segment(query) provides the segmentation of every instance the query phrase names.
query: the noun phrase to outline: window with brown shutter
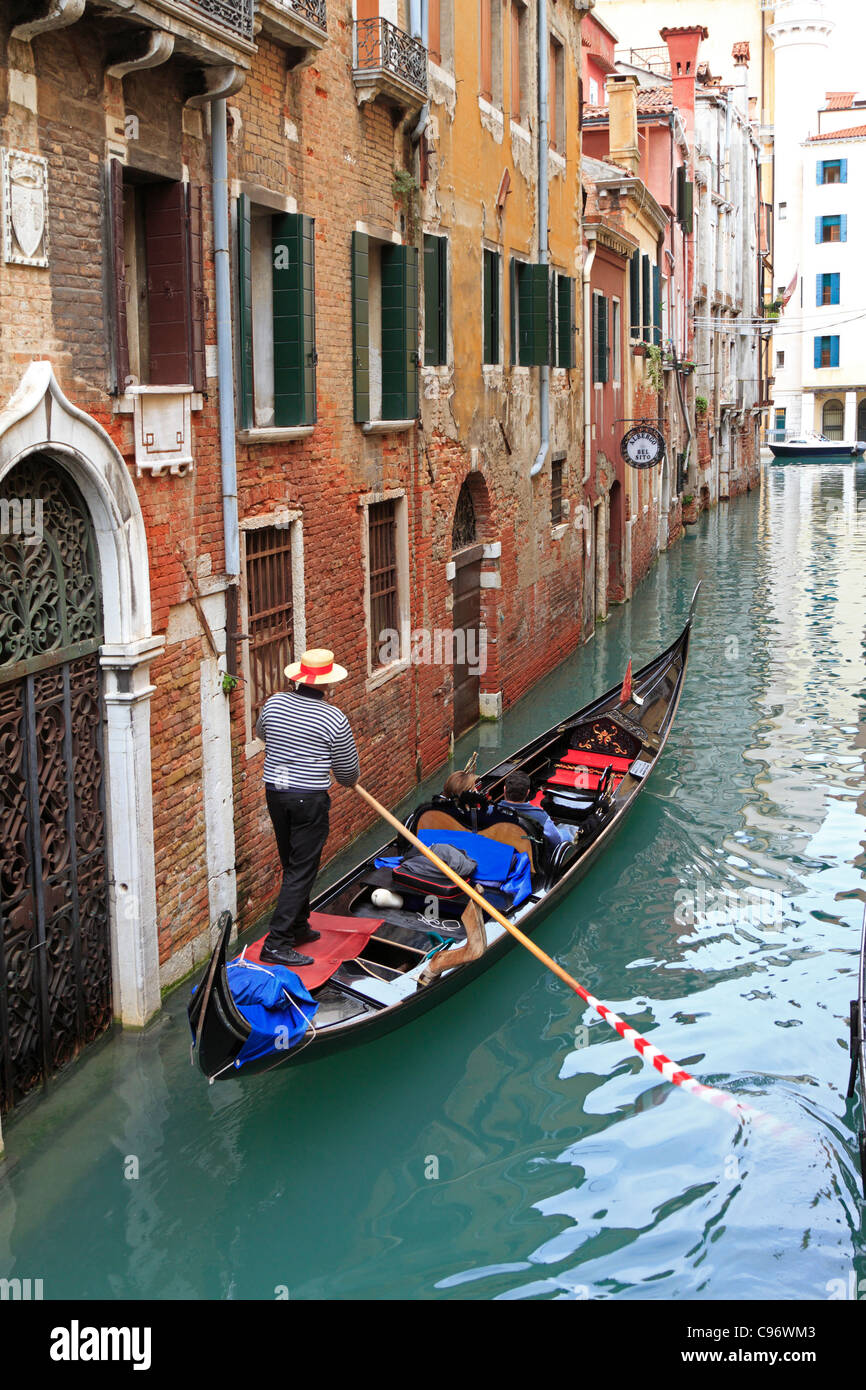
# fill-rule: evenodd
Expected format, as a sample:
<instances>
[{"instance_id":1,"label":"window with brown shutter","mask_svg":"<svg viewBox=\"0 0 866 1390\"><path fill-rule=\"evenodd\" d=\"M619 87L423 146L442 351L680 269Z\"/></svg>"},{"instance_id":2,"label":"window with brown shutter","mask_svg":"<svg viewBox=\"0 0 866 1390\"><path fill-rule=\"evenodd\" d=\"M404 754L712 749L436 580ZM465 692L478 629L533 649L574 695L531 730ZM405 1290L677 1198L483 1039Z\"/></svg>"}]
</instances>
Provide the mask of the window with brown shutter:
<instances>
[{"instance_id":1,"label":"window with brown shutter","mask_svg":"<svg viewBox=\"0 0 866 1390\"><path fill-rule=\"evenodd\" d=\"M394 500L369 505L368 510L370 625L373 667L383 664L379 656L387 632L398 632L398 577L396 531L396 504Z\"/></svg>"},{"instance_id":2,"label":"window with brown shutter","mask_svg":"<svg viewBox=\"0 0 866 1390\"><path fill-rule=\"evenodd\" d=\"M264 702L271 694L285 687L284 669L292 659L293 631L292 560L291 525L282 527L266 526L244 531L246 560L245 569L248 611L250 706L253 727Z\"/></svg>"},{"instance_id":3,"label":"window with brown shutter","mask_svg":"<svg viewBox=\"0 0 866 1390\"><path fill-rule=\"evenodd\" d=\"M149 182L136 172L112 160L109 171L114 298L114 323L115 389L122 393L129 377L138 383L156 385L189 385L200 391L206 389L204 344L206 303L204 294L201 189L177 181Z\"/></svg>"}]
</instances>

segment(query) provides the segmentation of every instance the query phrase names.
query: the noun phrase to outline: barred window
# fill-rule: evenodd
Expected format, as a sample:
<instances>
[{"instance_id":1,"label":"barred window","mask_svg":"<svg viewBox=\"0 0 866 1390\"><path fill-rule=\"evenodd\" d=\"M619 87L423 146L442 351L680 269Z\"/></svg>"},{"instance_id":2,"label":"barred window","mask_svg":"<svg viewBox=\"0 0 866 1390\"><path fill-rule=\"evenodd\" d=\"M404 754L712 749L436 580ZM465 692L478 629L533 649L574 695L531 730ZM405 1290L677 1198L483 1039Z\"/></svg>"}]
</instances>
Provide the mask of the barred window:
<instances>
[{"instance_id":1,"label":"barred window","mask_svg":"<svg viewBox=\"0 0 866 1390\"><path fill-rule=\"evenodd\" d=\"M245 532L246 552L246 578L248 609L250 704L253 726L265 700L272 694L285 686L284 669L292 659L293 622L291 525L279 527L272 526L250 529Z\"/></svg>"},{"instance_id":2,"label":"barred window","mask_svg":"<svg viewBox=\"0 0 866 1390\"><path fill-rule=\"evenodd\" d=\"M563 519L563 469L565 454L553 454L551 461L551 523L555 526L561 523Z\"/></svg>"},{"instance_id":3,"label":"barred window","mask_svg":"<svg viewBox=\"0 0 866 1390\"><path fill-rule=\"evenodd\" d=\"M383 664L379 654L384 640L383 633L398 631L398 578L396 528L396 501L390 500L369 505L368 511L369 545L370 623L372 654L372 664L374 668Z\"/></svg>"}]
</instances>

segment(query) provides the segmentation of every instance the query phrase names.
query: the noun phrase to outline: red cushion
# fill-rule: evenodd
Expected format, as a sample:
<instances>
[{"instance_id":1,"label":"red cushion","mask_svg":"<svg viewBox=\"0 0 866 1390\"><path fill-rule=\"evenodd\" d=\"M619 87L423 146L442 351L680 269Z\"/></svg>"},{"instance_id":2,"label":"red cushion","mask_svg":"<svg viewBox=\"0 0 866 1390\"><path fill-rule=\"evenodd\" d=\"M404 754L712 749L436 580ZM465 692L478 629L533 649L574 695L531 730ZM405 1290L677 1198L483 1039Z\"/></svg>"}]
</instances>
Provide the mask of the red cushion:
<instances>
[{"instance_id":1,"label":"red cushion","mask_svg":"<svg viewBox=\"0 0 866 1390\"><path fill-rule=\"evenodd\" d=\"M303 954L313 957L314 964L296 969L298 977L308 990L313 990L328 981L342 963L355 958L363 951L372 935L382 924L384 919L340 917L313 912L310 916L310 925L322 934L319 940L304 944L298 948ZM260 964L260 952L266 938L262 937L247 947L244 952L245 959Z\"/></svg>"},{"instance_id":2,"label":"red cushion","mask_svg":"<svg viewBox=\"0 0 866 1390\"><path fill-rule=\"evenodd\" d=\"M612 756L604 753L594 753L570 748L560 760L561 764L591 768L603 769L609 765L613 767L614 771L626 773L631 765L632 759Z\"/></svg>"}]
</instances>

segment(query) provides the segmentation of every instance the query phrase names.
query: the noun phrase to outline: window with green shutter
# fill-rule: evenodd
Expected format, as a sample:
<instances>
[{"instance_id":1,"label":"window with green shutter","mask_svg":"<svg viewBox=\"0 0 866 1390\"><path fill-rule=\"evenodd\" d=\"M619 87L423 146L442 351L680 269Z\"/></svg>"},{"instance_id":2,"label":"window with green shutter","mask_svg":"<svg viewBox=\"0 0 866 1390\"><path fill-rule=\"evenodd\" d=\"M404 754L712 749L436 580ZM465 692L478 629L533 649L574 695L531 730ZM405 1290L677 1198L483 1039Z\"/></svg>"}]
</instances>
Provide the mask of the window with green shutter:
<instances>
[{"instance_id":1,"label":"window with green shutter","mask_svg":"<svg viewBox=\"0 0 866 1390\"><path fill-rule=\"evenodd\" d=\"M483 364L498 364L500 360L500 281L501 259L499 252L487 248L483 249Z\"/></svg>"},{"instance_id":2,"label":"window with green shutter","mask_svg":"<svg viewBox=\"0 0 866 1390\"><path fill-rule=\"evenodd\" d=\"M549 365L551 360L551 329L550 274L548 266L528 263L512 259L512 360L523 366Z\"/></svg>"},{"instance_id":3,"label":"window with green shutter","mask_svg":"<svg viewBox=\"0 0 866 1390\"><path fill-rule=\"evenodd\" d=\"M652 339L652 329L651 268L649 256L645 252L642 256L642 311L641 334L644 341L649 343Z\"/></svg>"},{"instance_id":4,"label":"window with green shutter","mask_svg":"<svg viewBox=\"0 0 866 1390\"><path fill-rule=\"evenodd\" d=\"M606 297L598 291L593 293L593 339L592 350L593 382L602 384L607 382L609 378L608 303Z\"/></svg>"},{"instance_id":5,"label":"window with green shutter","mask_svg":"<svg viewBox=\"0 0 866 1390\"><path fill-rule=\"evenodd\" d=\"M444 365L447 361L448 240L444 237L424 235L424 365Z\"/></svg>"},{"instance_id":6,"label":"window with green shutter","mask_svg":"<svg viewBox=\"0 0 866 1390\"><path fill-rule=\"evenodd\" d=\"M556 366L572 369L576 364L574 336L575 326L575 282L573 278L558 273L555 277L556 291Z\"/></svg>"},{"instance_id":7,"label":"window with green shutter","mask_svg":"<svg viewBox=\"0 0 866 1390\"><path fill-rule=\"evenodd\" d=\"M240 418L241 428L290 428L313 425L316 420L315 271L314 221L298 213L275 214L254 204L243 194L238 201L239 335L238 367Z\"/></svg>"},{"instance_id":8,"label":"window with green shutter","mask_svg":"<svg viewBox=\"0 0 866 1390\"><path fill-rule=\"evenodd\" d=\"M381 322L382 398L381 416L383 420L404 420L414 418L418 412L418 257L416 248L388 243L381 243Z\"/></svg>"},{"instance_id":9,"label":"window with green shutter","mask_svg":"<svg viewBox=\"0 0 866 1390\"><path fill-rule=\"evenodd\" d=\"M630 339L641 339L641 294L640 290L641 274L641 252L636 247L631 256L629 266L629 313Z\"/></svg>"},{"instance_id":10,"label":"window with green shutter","mask_svg":"<svg viewBox=\"0 0 866 1390\"><path fill-rule=\"evenodd\" d=\"M352 235L351 270L353 358L353 394L354 418L356 422L367 422L370 418L370 333L369 310L369 238L367 234L354 231Z\"/></svg>"},{"instance_id":11,"label":"window with green shutter","mask_svg":"<svg viewBox=\"0 0 866 1390\"><path fill-rule=\"evenodd\" d=\"M657 346L661 346L662 338L662 321L661 274L660 269L656 264L652 269L652 298L653 320L653 343Z\"/></svg>"}]
</instances>

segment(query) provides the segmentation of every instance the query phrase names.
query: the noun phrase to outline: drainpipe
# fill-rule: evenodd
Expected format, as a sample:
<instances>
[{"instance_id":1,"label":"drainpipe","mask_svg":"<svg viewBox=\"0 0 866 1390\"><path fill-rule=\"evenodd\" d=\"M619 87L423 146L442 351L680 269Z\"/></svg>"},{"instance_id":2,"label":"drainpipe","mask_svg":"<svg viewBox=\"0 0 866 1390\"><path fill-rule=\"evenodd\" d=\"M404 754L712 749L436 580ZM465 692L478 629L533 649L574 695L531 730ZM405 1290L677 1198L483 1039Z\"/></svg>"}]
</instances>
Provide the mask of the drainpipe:
<instances>
[{"instance_id":1,"label":"drainpipe","mask_svg":"<svg viewBox=\"0 0 866 1390\"><path fill-rule=\"evenodd\" d=\"M429 35L428 0L410 0L410 25L412 36L420 39L426 51L428 47ZM412 145L419 143L425 130L429 116L429 101L422 108L417 124L410 135Z\"/></svg>"},{"instance_id":2,"label":"drainpipe","mask_svg":"<svg viewBox=\"0 0 866 1390\"><path fill-rule=\"evenodd\" d=\"M583 483L589 481L591 470L592 434L591 334L591 295L590 278L597 247L597 242L593 240L584 261L583 272L583 338L584 360L584 466Z\"/></svg>"},{"instance_id":3,"label":"drainpipe","mask_svg":"<svg viewBox=\"0 0 866 1390\"><path fill-rule=\"evenodd\" d=\"M228 202L227 111L225 98L212 103L212 156L214 241L220 446L226 574L231 579L238 579L240 572L240 554L235 425ZM230 670L234 653L227 652Z\"/></svg>"},{"instance_id":4,"label":"drainpipe","mask_svg":"<svg viewBox=\"0 0 866 1390\"><path fill-rule=\"evenodd\" d=\"M549 52L547 10L547 0L538 0L538 90L539 112L538 177L539 264L549 265L548 221L549 217L549 164L548 151L549 129ZM545 365L540 368L540 444L536 458L530 470L531 479L539 474L547 458L550 445L550 366Z\"/></svg>"}]
</instances>

